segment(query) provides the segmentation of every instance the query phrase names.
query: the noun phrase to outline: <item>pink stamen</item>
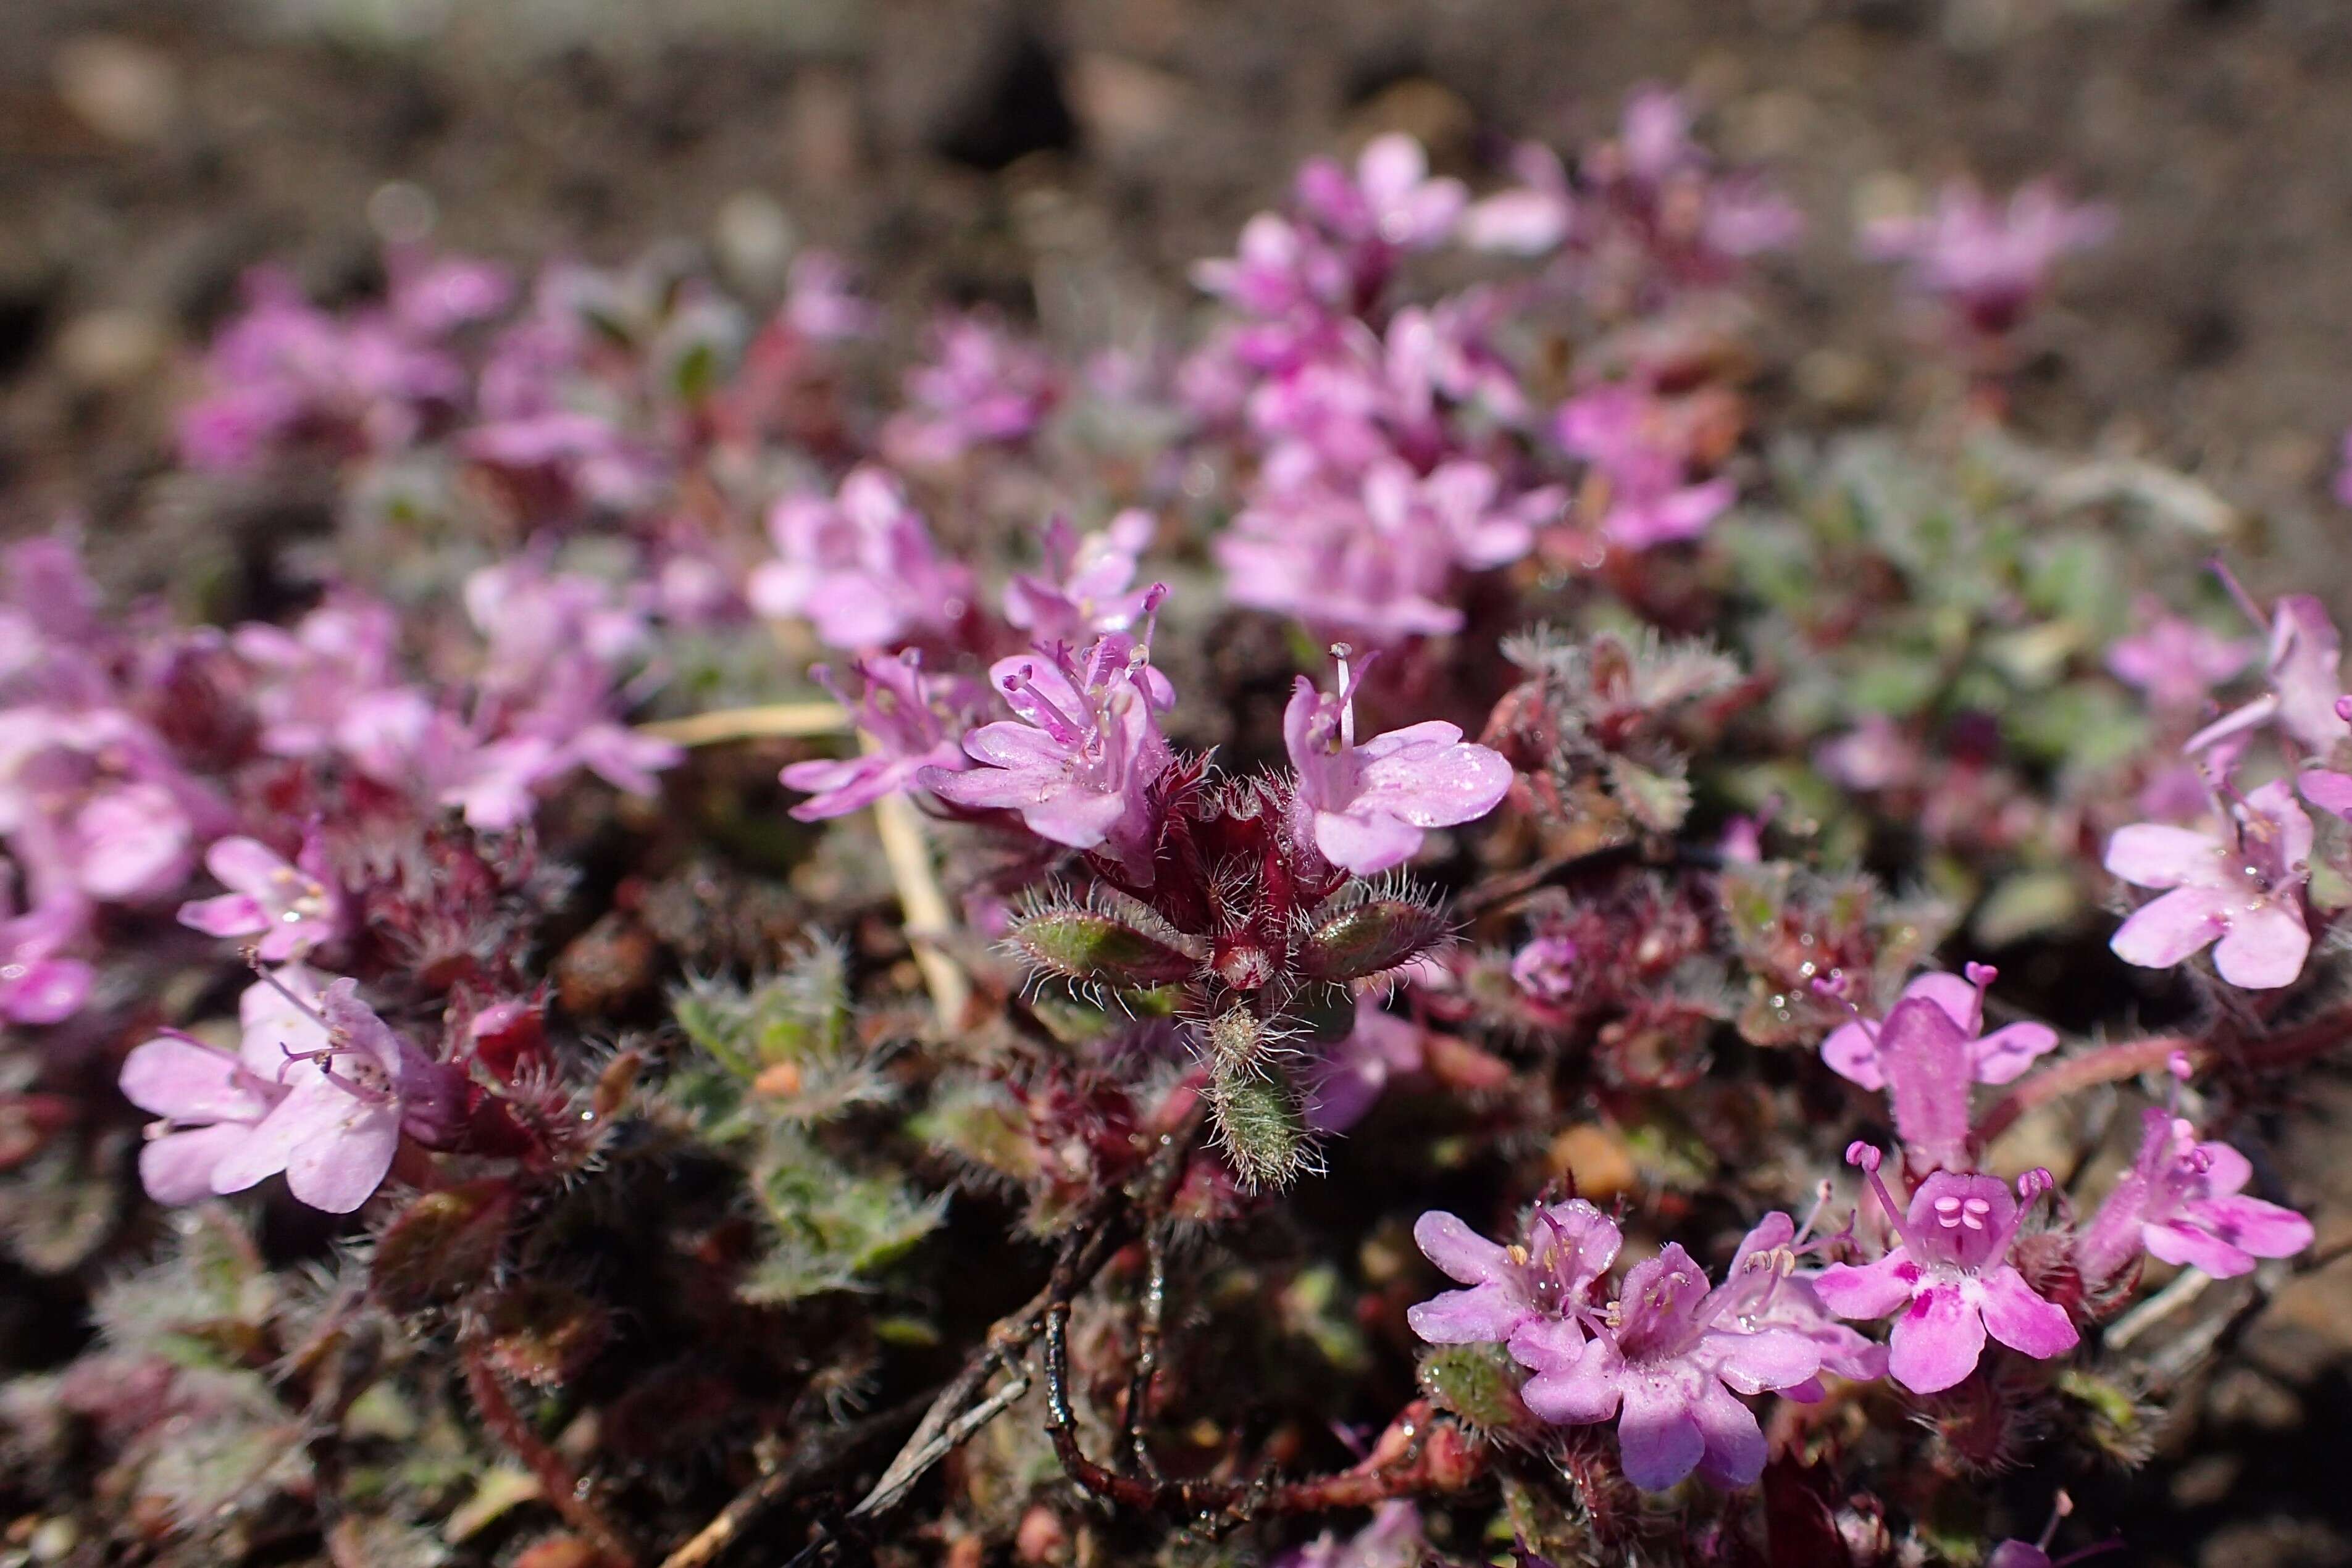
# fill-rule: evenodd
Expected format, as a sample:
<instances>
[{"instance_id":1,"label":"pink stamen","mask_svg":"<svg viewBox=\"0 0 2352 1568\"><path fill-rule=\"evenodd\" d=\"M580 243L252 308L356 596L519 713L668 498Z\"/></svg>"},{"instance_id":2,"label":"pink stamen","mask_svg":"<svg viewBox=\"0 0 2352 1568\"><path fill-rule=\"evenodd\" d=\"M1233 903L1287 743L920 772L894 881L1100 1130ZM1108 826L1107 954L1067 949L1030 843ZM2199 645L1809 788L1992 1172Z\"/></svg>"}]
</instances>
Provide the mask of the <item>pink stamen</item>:
<instances>
[{"instance_id":1,"label":"pink stamen","mask_svg":"<svg viewBox=\"0 0 2352 1568\"><path fill-rule=\"evenodd\" d=\"M1963 976L1975 989L1974 1009L1969 1024L1970 1033L1981 1033L1984 1026L1985 998L1990 987L1998 977L1998 970L1992 966L1971 962L1964 966Z\"/></svg>"},{"instance_id":2,"label":"pink stamen","mask_svg":"<svg viewBox=\"0 0 2352 1568\"><path fill-rule=\"evenodd\" d=\"M2223 559L2217 556L2208 561L2208 566L2242 612L2259 628L2267 632L2271 627L2270 619L2246 591Z\"/></svg>"},{"instance_id":3,"label":"pink stamen","mask_svg":"<svg viewBox=\"0 0 2352 1568\"><path fill-rule=\"evenodd\" d=\"M1879 1149L1857 1139L1846 1151L1847 1163L1862 1168L1887 1218L1890 1227L1906 1248L1916 1249L1917 1242L1910 1230L1903 1209L1895 1201L1879 1173L1884 1156Z\"/></svg>"}]
</instances>

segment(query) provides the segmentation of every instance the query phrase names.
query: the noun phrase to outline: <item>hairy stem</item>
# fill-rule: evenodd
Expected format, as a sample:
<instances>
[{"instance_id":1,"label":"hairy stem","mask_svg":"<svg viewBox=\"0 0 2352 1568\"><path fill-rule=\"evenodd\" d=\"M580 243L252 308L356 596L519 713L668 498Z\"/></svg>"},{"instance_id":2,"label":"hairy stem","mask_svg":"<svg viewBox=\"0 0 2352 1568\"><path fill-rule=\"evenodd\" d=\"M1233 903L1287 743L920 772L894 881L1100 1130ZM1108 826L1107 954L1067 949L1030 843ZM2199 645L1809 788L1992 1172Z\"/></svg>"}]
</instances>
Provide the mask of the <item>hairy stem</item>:
<instances>
[{"instance_id":1,"label":"hairy stem","mask_svg":"<svg viewBox=\"0 0 2352 1568\"><path fill-rule=\"evenodd\" d=\"M616 1568L635 1568L640 1559L619 1530L594 1506L588 1488L561 1454L541 1439L518 1411L486 1352L478 1345L467 1344L462 1354L467 1387L485 1428L536 1477L543 1498L599 1554Z\"/></svg>"}]
</instances>

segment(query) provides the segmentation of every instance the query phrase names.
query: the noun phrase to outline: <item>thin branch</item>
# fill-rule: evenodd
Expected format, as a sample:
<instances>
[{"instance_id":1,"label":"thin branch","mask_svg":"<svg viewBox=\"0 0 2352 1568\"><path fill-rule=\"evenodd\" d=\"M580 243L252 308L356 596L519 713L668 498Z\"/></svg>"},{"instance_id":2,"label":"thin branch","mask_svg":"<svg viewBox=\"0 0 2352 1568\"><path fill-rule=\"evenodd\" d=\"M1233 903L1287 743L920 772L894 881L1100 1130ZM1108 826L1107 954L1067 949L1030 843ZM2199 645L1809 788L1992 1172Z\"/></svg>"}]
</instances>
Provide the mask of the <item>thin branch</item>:
<instances>
[{"instance_id":1,"label":"thin branch","mask_svg":"<svg viewBox=\"0 0 2352 1568\"><path fill-rule=\"evenodd\" d=\"M1163 1219L1152 1224L1147 1233L1147 1272L1138 1312L1136 1358L1128 1393L1122 1444L1123 1462L1130 1471L1155 1479L1161 1478L1147 1436L1151 1389L1157 1373L1167 1293L1167 1228Z\"/></svg>"},{"instance_id":2,"label":"thin branch","mask_svg":"<svg viewBox=\"0 0 2352 1568\"><path fill-rule=\"evenodd\" d=\"M710 711L677 719L651 722L636 727L638 733L688 747L759 738L811 738L848 734L850 727L847 716L836 703L824 701L763 705Z\"/></svg>"}]
</instances>

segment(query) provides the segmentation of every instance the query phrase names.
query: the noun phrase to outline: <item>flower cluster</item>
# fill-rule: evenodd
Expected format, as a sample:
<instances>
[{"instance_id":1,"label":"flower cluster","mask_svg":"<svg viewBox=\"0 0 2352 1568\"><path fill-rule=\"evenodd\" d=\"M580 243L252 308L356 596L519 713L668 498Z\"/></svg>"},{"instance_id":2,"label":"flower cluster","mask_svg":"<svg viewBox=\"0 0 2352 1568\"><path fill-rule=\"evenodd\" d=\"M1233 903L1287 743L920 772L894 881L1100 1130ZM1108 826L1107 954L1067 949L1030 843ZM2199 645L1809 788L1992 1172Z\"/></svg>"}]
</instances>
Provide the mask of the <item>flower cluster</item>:
<instances>
[{"instance_id":1,"label":"flower cluster","mask_svg":"<svg viewBox=\"0 0 2352 1568\"><path fill-rule=\"evenodd\" d=\"M113 610L62 533L0 559L0 1230L70 1359L0 1383L0 1479L122 1560L641 1563L760 1523L766 1447L826 1494L912 1399L933 1410L854 1518L875 1552L1044 1563L1181 1545L1158 1530L1208 1520L1250 1561L1394 1568L1512 1545L1521 1562L1974 1563L1973 1519L2000 1565L2049 1561L1986 1501L1980 1477L2064 1449L2147 1459L2151 1315L2107 1327L2169 1269L2264 1286L2315 1239L2269 1145L2292 1069L2342 1040L2352 726L2336 626L2306 594L2263 607L2168 542L2212 532L2201 490L2145 465L2067 464L2002 433L1986 353L1959 436L1800 435L1743 329L1746 267L1794 236L1794 209L1706 149L1688 102L1645 89L1594 145L1440 154L1395 131L1307 166L1192 282L1210 298L1201 333L1074 361L1006 316L940 314L909 364L836 260L805 252L748 304L680 249L614 272L394 255L382 299L331 311L267 271L204 359L173 482L197 504L333 492L327 528ZM1870 239L1991 345L2104 221L2032 186L2001 212L1968 193ZM127 1223L133 1173L172 1224ZM2179 1019L2179 1039L2122 1039L2140 1015ZM1375 1506L1355 1535L1297 1521Z\"/></svg>"}]
</instances>

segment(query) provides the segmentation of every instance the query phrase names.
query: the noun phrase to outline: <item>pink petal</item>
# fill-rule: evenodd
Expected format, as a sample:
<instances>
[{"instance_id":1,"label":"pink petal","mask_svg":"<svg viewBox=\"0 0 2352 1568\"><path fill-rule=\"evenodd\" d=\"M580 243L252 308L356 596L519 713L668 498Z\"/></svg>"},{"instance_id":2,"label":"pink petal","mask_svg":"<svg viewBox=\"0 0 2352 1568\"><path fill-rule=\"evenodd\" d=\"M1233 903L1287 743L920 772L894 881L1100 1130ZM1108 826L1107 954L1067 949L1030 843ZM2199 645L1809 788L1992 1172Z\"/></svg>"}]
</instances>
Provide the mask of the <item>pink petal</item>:
<instances>
[{"instance_id":1,"label":"pink petal","mask_svg":"<svg viewBox=\"0 0 2352 1568\"><path fill-rule=\"evenodd\" d=\"M2297 775L2297 782L2305 798L2312 803L2338 816L2352 819L2352 774L2319 769L2309 769Z\"/></svg>"},{"instance_id":2,"label":"pink petal","mask_svg":"<svg viewBox=\"0 0 2352 1568\"><path fill-rule=\"evenodd\" d=\"M1445 1292L1407 1309L1407 1322L1416 1335L1433 1344L1504 1343L1528 1317L1531 1309L1525 1301L1502 1283L1487 1283L1467 1290Z\"/></svg>"},{"instance_id":3,"label":"pink petal","mask_svg":"<svg viewBox=\"0 0 2352 1568\"><path fill-rule=\"evenodd\" d=\"M2223 933L2233 899L2227 894L2211 888L2185 886L2165 894L2127 918L2110 941L2111 950L2130 964L2154 968L2170 968L2188 959Z\"/></svg>"},{"instance_id":4,"label":"pink petal","mask_svg":"<svg viewBox=\"0 0 2352 1568\"><path fill-rule=\"evenodd\" d=\"M2184 828L2154 823L2137 823L2117 830L2109 841L2104 863L2107 872L2138 886L2152 889L2168 889L2183 885L2213 886L2220 880L2226 851L2211 835Z\"/></svg>"},{"instance_id":5,"label":"pink petal","mask_svg":"<svg viewBox=\"0 0 2352 1568\"><path fill-rule=\"evenodd\" d=\"M1827 1310L1843 1318L1874 1322L1897 1311L1910 1301L1919 1270L1899 1249L1870 1265L1855 1266L1840 1263L1828 1266L1813 1282L1814 1291Z\"/></svg>"},{"instance_id":6,"label":"pink petal","mask_svg":"<svg viewBox=\"0 0 2352 1568\"><path fill-rule=\"evenodd\" d=\"M1689 1475L1706 1454L1706 1443L1693 1407L1701 1401L1675 1379L1634 1376L1625 1379L1622 1413L1618 1425L1622 1466L1627 1479L1642 1490L1657 1491L1672 1487Z\"/></svg>"},{"instance_id":7,"label":"pink petal","mask_svg":"<svg viewBox=\"0 0 2352 1568\"><path fill-rule=\"evenodd\" d=\"M1422 831L1385 812L1365 816L1318 810L1314 816L1316 844L1332 863L1361 875L1369 875L1404 863L1419 850L1424 836Z\"/></svg>"},{"instance_id":8,"label":"pink petal","mask_svg":"<svg viewBox=\"0 0 2352 1568\"><path fill-rule=\"evenodd\" d=\"M1872 1027L1856 1020L1841 1026L1822 1042L1821 1052L1823 1061L1841 1076L1865 1089L1881 1090L1885 1084Z\"/></svg>"},{"instance_id":9,"label":"pink petal","mask_svg":"<svg viewBox=\"0 0 2352 1568\"><path fill-rule=\"evenodd\" d=\"M1903 999L1916 998L1930 1001L1965 1030L1977 1021L1978 994L1976 988L1960 976L1940 971L1929 971L1918 975L1904 988Z\"/></svg>"},{"instance_id":10,"label":"pink petal","mask_svg":"<svg viewBox=\"0 0 2352 1568\"><path fill-rule=\"evenodd\" d=\"M2224 980L2245 990L2278 988L2291 984L2299 977L2312 943L2299 908L2291 902L2294 895L2290 892L2263 900L2254 907L2237 910L2229 915L2229 927L2215 949L2215 966Z\"/></svg>"},{"instance_id":11,"label":"pink petal","mask_svg":"<svg viewBox=\"0 0 2352 1568\"><path fill-rule=\"evenodd\" d=\"M304 1204L329 1213L349 1213L358 1208L372 1196L388 1174L399 1142L400 1119L395 1107L370 1104L352 1099L352 1111L331 1129L312 1134L291 1151L285 1167L289 1192Z\"/></svg>"},{"instance_id":12,"label":"pink petal","mask_svg":"<svg viewBox=\"0 0 2352 1568\"><path fill-rule=\"evenodd\" d=\"M1753 1413L1721 1385L1707 1378L1690 1413L1704 1440L1704 1454L1699 1469L1703 1477L1717 1486L1735 1488L1751 1485L1759 1479L1769 1455L1766 1441Z\"/></svg>"},{"instance_id":13,"label":"pink petal","mask_svg":"<svg viewBox=\"0 0 2352 1568\"><path fill-rule=\"evenodd\" d=\"M1619 1411L1621 1400L1619 1383L1625 1371L1622 1356L1614 1344L1603 1337L1589 1342L1572 1367L1563 1372L1540 1372L1521 1388L1522 1402L1541 1419L1557 1424L1591 1424L1607 1420Z\"/></svg>"},{"instance_id":14,"label":"pink petal","mask_svg":"<svg viewBox=\"0 0 2352 1568\"><path fill-rule=\"evenodd\" d=\"M2189 1206L2182 1218L2205 1228L2255 1258L2281 1258L2292 1256L2311 1246L2315 1235L2310 1219L2286 1207L2263 1200L2242 1197L2222 1197Z\"/></svg>"},{"instance_id":15,"label":"pink petal","mask_svg":"<svg viewBox=\"0 0 2352 1568\"><path fill-rule=\"evenodd\" d=\"M172 1133L143 1145L138 1163L142 1182L150 1198L167 1206L193 1203L214 1195L213 1174L219 1161L248 1135L251 1128L246 1124L226 1122L213 1125Z\"/></svg>"},{"instance_id":16,"label":"pink petal","mask_svg":"<svg viewBox=\"0 0 2352 1568\"><path fill-rule=\"evenodd\" d=\"M1358 804L1386 811L1421 828L1457 825L1485 816L1508 793L1514 776L1510 764L1498 753L1479 745L1437 740L1439 733L1460 734L1450 725L1431 723L1381 736L1360 749L1364 758Z\"/></svg>"},{"instance_id":17,"label":"pink petal","mask_svg":"<svg viewBox=\"0 0 2352 1568\"><path fill-rule=\"evenodd\" d=\"M163 1035L142 1043L126 1056L118 1080L124 1097L149 1113L182 1122L257 1121L269 1109L271 1099L263 1087L244 1071L236 1056L179 1036Z\"/></svg>"},{"instance_id":18,"label":"pink petal","mask_svg":"<svg viewBox=\"0 0 2352 1568\"><path fill-rule=\"evenodd\" d=\"M226 886L255 896L276 884L280 873L292 873L294 867L265 844L249 837L235 835L217 840L206 852L204 862L212 875Z\"/></svg>"},{"instance_id":19,"label":"pink petal","mask_svg":"<svg viewBox=\"0 0 2352 1568\"><path fill-rule=\"evenodd\" d=\"M2038 1022L2019 1022L1996 1030L1979 1039L1970 1048L1976 1082L1988 1084L2002 1084L2013 1081L2041 1057L2055 1048L2059 1040L2054 1030Z\"/></svg>"},{"instance_id":20,"label":"pink petal","mask_svg":"<svg viewBox=\"0 0 2352 1568\"><path fill-rule=\"evenodd\" d=\"M231 937L269 930L271 924L264 908L250 895L234 893L207 899L193 901L182 904L177 916L179 923L215 937Z\"/></svg>"},{"instance_id":21,"label":"pink petal","mask_svg":"<svg viewBox=\"0 0 2352 1568\"><path fill-rule=\"evenodd\" d=\"M2141 1239L2148 1253L2167 1263L2197 1269L2213 1279L2235 1278L2251 1271L2256 1261L2251 1253L2205 1230L2184 1217L2142 1226Z\"/></svg>"},{"instance_id":22,"label":"pink petal","mask_svg":"<svg viewBox=\"0 0 2352 1568\"><path fill-rule=\"evenodd\" d=\"M1895 1382L1915 1393L1937 1393L1961 1382L1977 1367L1986 1338L1986 1327L1977 1309L1966 1301L1959 1285L1941 1280L1926 1284L1914 1298L1910 1311L1896 1321L1889 1343L1889 1374Z\"/></svg>"},{"instance_id":23,"label":"pink petal","mask_svg":"<svg viewBox=\"0 0 2352 1568\"><path fill-rule=\"evenodd\" d=\"M1507 1349L1515 1361L1537 1373L1570 1373L1582 1355L1588 1339L1573 1319L1539 1317L1521 1322L1507 1338Z\"/></svg>"},{"instance_id":24,"label":"pink petal","mask_svg":"<svg viewBox=\"0 0 2352 1568\"><path fill-rule=\"evenodd\" d=\"M1717 1355L1717 1369L1723 1381L1741 1394L1756 1394L1793 1385L1815 1375L1822 1365L1819 1347L1794 1331L1769 1328L1744 1333L1719 1331L1707 1336L1707 1348Z\"/></svg>"},{"instance_id":25,"label":"pink petal","mask_svg":"<svg viewBox=\"0 0 2352 1568\"><path fill-rule=\"evenodd\" d=\"M1442 1211L1424 1212L1412 1228L1414 1242L1428 1260L1453 1279L1467 1285L1488 1284L1513 1279L1517 1272L1503 1247L1485 1238L1454 1215Z\"/></svg>"},{"instance_id":26,"label":"pink petal","mask_svg":"<svg viewBox=\"0 0 2352 1568\"><path fill-rule=\"evenodd\" d=\"M2040 1360L2068 1353L2080 1342L2078 1333L2063 1309L2033 1292L2014 1266L2002 1265L1978 1279L1976 1294L1985 1330L1999 1343Z\"/></svg>"}]
</instances>

